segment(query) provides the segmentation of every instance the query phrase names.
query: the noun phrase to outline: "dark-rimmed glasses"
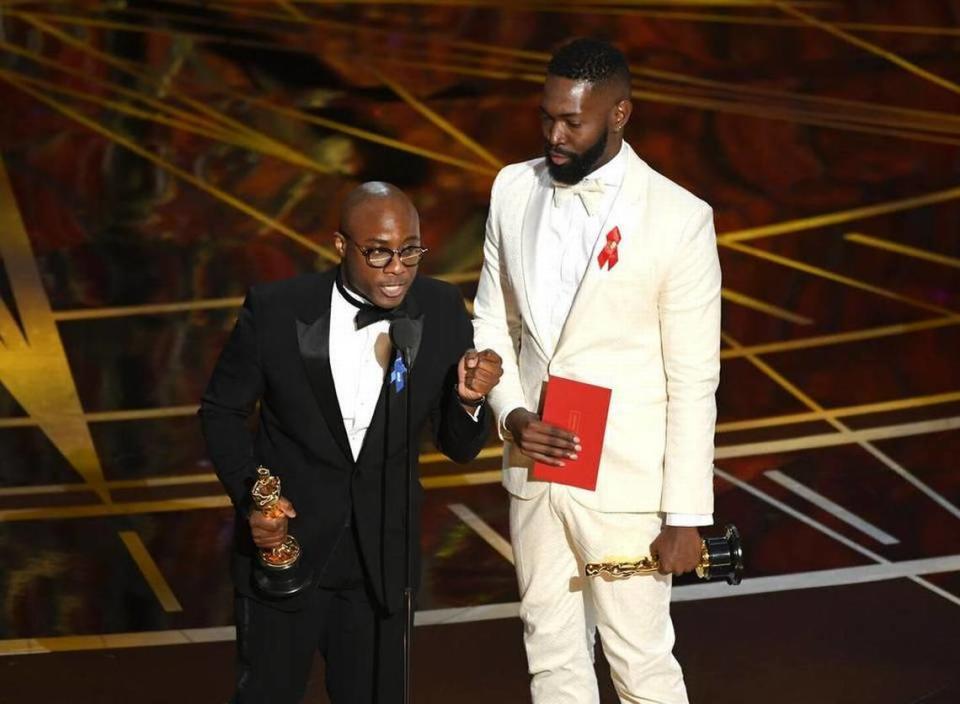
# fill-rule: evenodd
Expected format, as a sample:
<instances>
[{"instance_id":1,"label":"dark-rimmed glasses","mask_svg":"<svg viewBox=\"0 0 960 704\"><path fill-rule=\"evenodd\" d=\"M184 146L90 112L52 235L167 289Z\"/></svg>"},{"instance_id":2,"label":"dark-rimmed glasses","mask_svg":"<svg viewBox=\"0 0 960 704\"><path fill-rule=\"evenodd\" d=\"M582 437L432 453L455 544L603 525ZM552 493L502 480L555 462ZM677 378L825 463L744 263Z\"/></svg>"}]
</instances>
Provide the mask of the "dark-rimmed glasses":
<instances>
[{"instance_id":1,"label":"dark-rimmed glasses","mask_svg":"<svg viewBox=\"0 0 960 704\"><path fill-rule=\"evenodd\" d=\"M413 267L418 265L428 249L417 245L409 245L396 249L381 247L368 248L356 243L353 239L341 232L340 234L349 242L356 246L363 256L370 267L382 269L388 267L396 255L405 267Z\"/></svg>"}]
</instances>

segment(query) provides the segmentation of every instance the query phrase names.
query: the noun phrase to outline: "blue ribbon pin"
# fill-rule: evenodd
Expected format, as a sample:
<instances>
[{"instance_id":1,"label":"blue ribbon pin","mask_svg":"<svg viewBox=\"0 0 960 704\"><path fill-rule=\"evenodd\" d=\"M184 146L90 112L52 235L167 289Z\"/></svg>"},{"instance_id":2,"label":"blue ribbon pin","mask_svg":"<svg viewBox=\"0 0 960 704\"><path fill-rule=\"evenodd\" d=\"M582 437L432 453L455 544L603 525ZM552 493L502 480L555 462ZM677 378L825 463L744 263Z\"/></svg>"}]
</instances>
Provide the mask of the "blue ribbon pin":
<instances>
[{"instance_id":1,"label":"blue ribbon pin","mask_svg":"<svg viewBox=\"0 0 960 704\"><path fill-rule=\"evenodd\" d=\"M403 361L402 355L398 351L390 375L390 381L395 387L395 392L399 393L404 389L407 369Z\"/></svg>"}]
</instances>

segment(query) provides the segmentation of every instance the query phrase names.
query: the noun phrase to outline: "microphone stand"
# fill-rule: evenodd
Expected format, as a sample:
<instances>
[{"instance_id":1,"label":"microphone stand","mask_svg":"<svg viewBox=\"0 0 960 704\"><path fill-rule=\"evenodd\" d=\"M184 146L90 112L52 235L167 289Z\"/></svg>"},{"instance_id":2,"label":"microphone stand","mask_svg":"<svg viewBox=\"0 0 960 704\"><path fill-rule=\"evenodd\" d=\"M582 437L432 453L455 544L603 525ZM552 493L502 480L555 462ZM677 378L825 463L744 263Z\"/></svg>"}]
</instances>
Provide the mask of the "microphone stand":
<instances>
[{"instance_id":1,"label":"microphone stand","mask_svg":"<svg viewBox=\"0 0 960 704\"><path fill-rule=\"evenodd\" d=\"M399 318L391 323L390 337L406 369L406 382L403 389L405 414L404 422L406 471L405 522L404 532L405 544L405 584L403 602L404 615L403 656L404 683L403 704L411 704L411 650L413 626L413 575L414 551L412 526L413 518L414 447L412 442L411 381L412 354L419 344L421 332L409 318Z\"/></svg>"},{"instance_id":2,"label":"microphone stand","mask_svg":"<svg viewBox=\"0 0 960 704\"><path fill-rule=\"evenodd\" d=\"M413 581L412 568L413 562L412 527L413 471L413 464L411 434L411 396L410 351L406 348L401 351L407 370L405 394L405 418L404 425L406 452L405 540L405 573L404 606L403 662L404 674L404 689L403 704L411 704L411 651L413 628Z\"/></svg>"}]
</instances>

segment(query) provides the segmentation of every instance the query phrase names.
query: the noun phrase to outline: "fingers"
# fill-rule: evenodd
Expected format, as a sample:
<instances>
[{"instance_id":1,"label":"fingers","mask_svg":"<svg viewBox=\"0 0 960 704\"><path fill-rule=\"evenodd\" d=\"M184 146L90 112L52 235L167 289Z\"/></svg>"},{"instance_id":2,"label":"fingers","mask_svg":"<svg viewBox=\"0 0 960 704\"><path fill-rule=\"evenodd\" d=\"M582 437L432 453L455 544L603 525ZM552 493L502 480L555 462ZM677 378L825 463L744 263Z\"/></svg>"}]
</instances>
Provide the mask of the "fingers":
<instances>
[{"instance_id":1,"label":"fingers","mask_svg":"<svg viewBox=\"0 0 960 704\"><path fill-rule=\"evenodd\" d=\"M288 518L286 513L277 518L270 518L258 511L254 511L250 516L249 521L254 542L259 548L272 548L282 544L287 535L288 523Z\"/></svg>"},{"instance_id":2,"label":"fingers","mask_svg":"<svg viewBox=\"0 0 960 704\"><path fill-rule=\"evenodd\" d=\"M490 352L491 357L487 357L481 356L477 358L475 368L478 372L482 372L495 379L499 379L503 373L502 363L499 357L496 353Z\"/></svg>"},{"instance_id":3,"label":"fingers","mask_svg":"<svg viewBox=\"0 0 960 704\"><path fill-rule=\"evenodd\" d=\"M464 356L464 373L462 380L466 388L476 393L485 395L496 386L503 373L501 358L494 351L487 349L479 353L469 350Z\"/></svg>"},{"instance_id":4,"label":"fingers","mask_svg":"<svg viewBox=\"0 0 960 704\"><path fill-rule=\"evenodd\" d=\"M659 559L659 573L665 575L672 574L677 575L689 573L696 569L699 562L699 549L693 550L685 542L672 539L662 533L650 544L650 555Z\"/></svg>"},{"instance_id":5,"label":"fingers","mask_svg":"<svg viewBox=\"0 0 960 704\"><path fill-rule=\"evenodd\" d=\"M567 463L562 460L556 458L539 452L534 451L524 447L519 448L523 454L537 462L556 467L565 467Z\"/></svg>"},{"instance_id":6,"label":"fingers","mask_svg":"<svg viewBox=\"0 0 960 704\"><path fill-rule=\"evenodd\" d=\"M537 424L537 428L555 438L571 443L576 446L579 446L580 440L576 434L564 428L541 421Z\"/></svg>"},{"instance_id":7,"label":"fingers","mask_svg":"<svg viewBox=\"0 0 960 704\"><path fill-rule=\"evenodd\" d=\"M498 371L486 369L481 366L470 369L466 369L464 377L465 381L469 382L495 385L501 375Z\"/></svg>"},{"instance_id":8,"label":"fingers","mask_svg":"<svg viewBox=\"0 0 960 704\"><path fill-rule=\"evenodd\" d=\"M482 364L483 362L500 367L502 364L502 358L494 351L490 349L486 349L477 354Z\"/></svg>"},{"instance_id":9,"label":"fingers","mask_svg":"<svg viewBox=\"0 0 960 704\"><path fill-rule=\"evenodd\" d=\"M569 453L576 453L582 450L580 438L573 433L562 428L540 421L530 422L524 430L523 439L561 449Z\"/></svg>"},{"instance_id":10,"label":"fingers","mask_svg":"<svg viewBox=\"0 0 960 704\"><path fill-rule=\"evenodd\" d=\"M560 467L565 466L565 460L577 460L582 449L579 438L572 433L561 428L537 420L529 423L522 429L518 443L519 447L524 454L533 459L552 466Z\"/></svg>"},{"instance_id":11,"label":"fingers","mask_svg":"<svg viewBox=\"0 0 960 704\"><path fill-rule=\"evenodd\" d=\"M500 373L493 373L480 367L476 367L465 372L463 379L464 386L473 392L485 395L499 382Z\"/></svg>"},{"instance_id":12,"label":"fingers","mask_svg":"<svg viewBox=\"0 0 960 704\"><path fill-rule=\"evenodd\" d=\"M661 557L659 572L665 575L669 574L678 575L685 574L693 571L697 565L696 561L692 562L688 559L684 560L668 557Z\"/></svg>"}]
</instances>

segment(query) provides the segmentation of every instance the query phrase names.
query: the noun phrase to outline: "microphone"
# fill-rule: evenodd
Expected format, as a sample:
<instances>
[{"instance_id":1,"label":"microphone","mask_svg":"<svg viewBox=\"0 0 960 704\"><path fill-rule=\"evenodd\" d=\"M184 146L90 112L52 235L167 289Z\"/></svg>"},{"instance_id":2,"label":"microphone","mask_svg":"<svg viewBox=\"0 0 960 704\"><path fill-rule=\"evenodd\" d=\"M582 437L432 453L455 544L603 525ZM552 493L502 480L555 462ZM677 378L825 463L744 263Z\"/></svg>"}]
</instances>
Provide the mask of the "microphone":
<instances>
[{"instance_id":1,"label":"microphone","mask_svg":"<svg viewBox=\"0 0 960 704\"><path fill-rule=\"evenodd\" d=\"M405 361L409 366L411 350L415 349L419 344L423 329L416 325L408 318L399 318L391 321L389 332L390 339L395 348L402 352Z\"/></svg>"}]
</instances>

